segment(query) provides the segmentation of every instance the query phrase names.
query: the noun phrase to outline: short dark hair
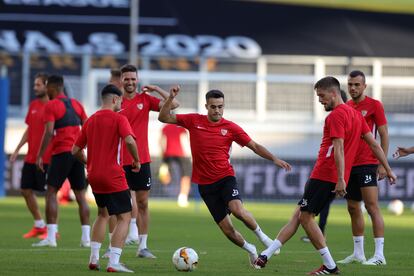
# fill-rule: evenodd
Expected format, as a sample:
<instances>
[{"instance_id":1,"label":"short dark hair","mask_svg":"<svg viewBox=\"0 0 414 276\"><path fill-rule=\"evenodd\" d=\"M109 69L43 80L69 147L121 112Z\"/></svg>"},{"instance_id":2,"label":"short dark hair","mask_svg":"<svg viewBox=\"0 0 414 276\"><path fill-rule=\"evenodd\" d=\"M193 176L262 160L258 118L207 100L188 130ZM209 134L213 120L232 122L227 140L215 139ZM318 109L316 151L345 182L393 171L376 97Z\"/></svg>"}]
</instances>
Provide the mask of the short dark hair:
<instances>
[{"instance_id":1,"label":"short dark hair","mask_svg":"<svg viewBox=\"0 0 414 276\"><path fill-rule=\"evenodd\" d=\"M348 99L347 96L346 92L342 89L340 89L341 97L343 101L343 102L347 102Z\"/></svg>"},{"instance_id":2,"label":"short dark hair","mask_svg":"<svg viewBox=\"0 0 414 276\"><path fill-rule=\"evenodd\" d=\"M335 78L331 76L328 76L321 79L314 85L314 89L321 89L328 90L333 88L340 92L340 85L339 81Z\"/></svg>"},{"instance_id":3,"label":"short dark hair","mask_svg":"<svg viewBox=\"0 0 414 276\"><path fill-rule=\"evenodd\" d=\"M114 85L110 84L107 84L101 91L101 97L104 98L106 98L104 97L110 94L113 94L118 96L122 96L122 92Z\"/></svg>"},{"instance_id":4,"label":"short dark hair","mask_svg":"<svg viewBox=\"0 0 414 276\"><path fill-rule=\"evenodd\" d=\"M137 68L133 65L129 64L125 64L127 65L124 65L120 68L121 74L128 72L135 72L135 73L137 72Z\"/></svg>"},{"instance_id":5,"label":"short dark hair","mask_svg":"<svg viewBox=\"0 0 414 276\"><path fill-rule=\"evenodd\" d=\"M364 73L362 71L358 70L354 70L349 73L349 77L354 78L360 76L362 77L364 82L365 82L366 78Z\"/></svg>"},{"instance_id":6,"label":"short dark hair","mask_svg":"<svg viewBox=\"0 0 414 276\"><path fill-rule=\"evenodd\" d=\"M212 90L211 90L207 92L205 98L206 96L206 101L208 101L208 99L213 98L223 98L224 100L224 95L222 91L214 89Z\"/></svg>"},{"instance_id":7,"label":"short dark hair","mask_svg":"<svg viewBox=\"0 0 414 276\"><path fill-rule=\"evenodd\" d=\"M63 90L64 86L64 80L62 76L60 75L50 75L47 80L47 85L51 85L55 86L58 90Z\"/></svg>"},{"instance_id":8,"label":"short dark hair","mask_svg":"<svg viewBox=\"0 0 414 276\"><path fill-rule=\"evenodd\" d=\"M112 68L114 69L111 69L110 73L112 78L120 78L121 76L121 70L117 68Z\"/></svg>"},{"instance_id":9,"label":"short dark hair","mask_svg":"<svg viewBox=\"0 0 414 276\"><path fill-rule=\"evenodd\" d=\"M40 80L44 83L42 84L46 84L46 83L48 79L48 74L44 72L41 72L37 73L34 77L34 79L39 79L37 78L42 79Z\"/></svg>"}]
</instances>

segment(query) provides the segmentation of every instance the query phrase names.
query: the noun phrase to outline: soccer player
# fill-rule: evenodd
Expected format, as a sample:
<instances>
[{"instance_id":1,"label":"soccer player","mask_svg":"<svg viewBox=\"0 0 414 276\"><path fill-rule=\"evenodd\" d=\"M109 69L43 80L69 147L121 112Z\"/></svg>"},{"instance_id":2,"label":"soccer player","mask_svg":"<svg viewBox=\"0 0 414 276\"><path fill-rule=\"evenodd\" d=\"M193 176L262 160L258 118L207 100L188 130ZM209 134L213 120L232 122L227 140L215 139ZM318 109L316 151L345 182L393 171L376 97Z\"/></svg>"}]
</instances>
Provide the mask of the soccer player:
<instances>
[{"instance_id":1,"label":"soccer player","mask_svg":"<svg viewBox=\"0 0 414 276\"><path fill-rule=\"evenodd\" d=\"M330 209L330 206L332 202L330 202L330 204L325 205L325 207L321 210L319 214L319 218L318 225L321 230L321 231L325 238L326 240L326 234L325 230ZM347 102L347 96L345 91L341 89L340 91L342 100L344 103ZM304 242L310 242L310 241L309 237L305 236L304 236L300 239Z\"/></svg>"},{"instance_id":2,"label":"soccer player","mask_svg":"<svg viewBox=\"0 0 414 276\"><path fill-rule=\"evenodd\" d=\"M151 178L150 163L151 161L148 146L148 133L149 111L159 111L165 100L168 96L168 93L157 86L151 85L144 86L140 92L137 92L138 79L138 75L136 67L132 65L124 65L121 69L121 75L124 91L123 100L120 113L126 116L137 138L138 151L141 163L141 168L139 173L135 173L131 172L132 159L124 146L124 169L126 174L127 182L131 190L135 191L138 210L137 221L139 236L139 244L137 252L137 256L143 258L155 258L155 256L151 253L147 247L149 221L148 200L151 187ZM157 92L162 98L162 100L149 94L151 92ZM174 101L173 105L175 109L179 105L177 101Z\"/></svg>"},{"instance_id":3,"label":"soccer player","mask_svg":"<svg viewBox=\"0 0 414 276\"><path fill-rule=\"evenodd\" d=\"M255 245L248 243L241 234L234 227L228 214L232 214L246 225L249 229L253 231L264 245L269 246L272 241L261 229L250 212L245 209L242 203L233 168L229 161L231 145L234 141L242 147L246 146L256 154L271 161L277 166L289 171L291 167L288 163L276 157L263 146L252 140L244 130L236 124L223 118L224 106L224 94L218 90L209 90L206 95L206 103L207 115L195 114L170 114L173 101L179 91L179 86L170 88L170 95L161 110L158 118L161 122L179 125L189 130L190 136L190 142L193 161L192 181L197 184L201 196L218 226L230 241L248 252L251 266L257 257L257 253Z\"/></svg>"},{"instance_id":4,"label":"soccer player","mask_svg":"<svg viewBox=\"0 0 414 276\"><path fill-rule=\"evenodd\" d=\"M264 267L274 251L278 249L294 235L301 224L313 245L319 252L323 260L323 266L307 274L311 275L338 274L340 273L330 253L323 235L314 218L327 205L332 201L335 195L342 197L346 195L346 184L349 178L351 170L362 136L385 168L388 177L393 184L396 180L396 176L392 171L382 150L375 140L360 112L343 103L340 93L340 83L335 77L325 77L318 81L314 87L320 103L324 106L326 111L332 111L325 119L322 141L317 160L305 188L304 194L290 220L281 230L271 245L263 251L255 262L256 268Z\"/></svg>"},{"instance_id":5,"label":"soccer player","mask_svg":"<svg viewBox=\"0 0 414 276\"><path fill-rule=\"evenodd\" d=\"M34 191L45 191L46 183L46 174L36 169L36 156L38 152L44 128L43 118L44 114L44 108L49 99L47 94L46 87L47 75L44 73L38 73L35 77L33 87L36 99L31 102L25 119L27 127L19 143L10 158L11 163L15 162L19 152L25 143L28 143L28 151L24 161L24 165L22 170L21 187L21 192L25 200L27 207L32 215L34 220L34 225L30 231L22 236L25 238L34 238L46 234L47 230L45 222L42 218ZM50 146L43 156L46 169L50 161L51 153Z\"/></svg>"},{"instance_id":6,"label":"soccer player","mask_svg":"<svg viewBox=\"0 0 414 276\"><path fill-rule=\"evenodd\" d=\"M383 250L384 246L384 223L378 203L378 194L377 179L383 179L386 174L384 167L378 164L378 160L372 152L367 144L362 142L359 147L351 172L346 195L348 209L351 219L354 248L353 254L337 262L342 264L355 263L361 263L365 265L385 265L386 263ZM385 115L381 102L365 95L364 92L367 86L364 73L360 71L352 71L348 76L348 91L352 99L347 102L347 104L362 114L374 136L379 133L382 148L386 156L387 155L389 144L387 121ZM368 213L371 217L375 246L375 252L373 257L366 261L364 250L364 217L361 208L361 200L363 200Z\"/></svg>"},{"instance_id":7,"label":"soccer player","mask_svg":"<svg viewBox=\"0 0 414 276\"><path fill-rule=\"evenodd\" d=\"M170 124L166 124L162 129L160 143L162 151L163 158L163 162L167 164L169 169L170 176L170 182L174 179L179 179L180 185L180 191L178 196L177 203L179 207L186 207L189 205L188 200L188 196L190 191L191 185L191 180L188 172L187 171L187 164L189 167L190 160L185 155L182 143L182 138L187 136L187 131L183 128L176 125Z\"/></svg>"},{"instance_id":8,"label":"soccer player","mask_svg":"<svg viewBox=\"0 0 414 276\"><path fill-rule=\"evenodd\" d=\"M131 218L129 228L129 232L126 240L126 244L133 244L137 243L139 239L138 234L138 230L136 221L137 213L137 208L135 192L130 190L131 194L131 200L132 207ZM115 86L122 92L123 90L123 85L121 77L121 70L115 68L110 70L110 75L109 84L113 84ZM109 241L111 240L112 234L116 225L116 216L110 216L109 221ZM109 242L109 246L105 253L102 256L102 258L109 258L110 254L110 242Z\"/></svg>"},{"instance_id":9,"label":"soccer player","mask_svg":"<svg viewBox=\"0 0 414 276\"><path fill-rule=\"evenodd\" d=\"M109 84L101 90L102 107L86 121L73 147L72 152L82 163L87 164L88 177L98 208L98 215L92 229L90 262L89 269L94 270L99 270L99 251L105 236L105 229L111 215L116 215L116 225L112 234L109 261L107 268L107 272L134 272L119 262L119 261L127 234L131 216L131 197L122 166L121 138L124 142L133 159L132 164L132 172L138 172L140 167L135 138L129 123L125 117L117 113L121 107L122 93L116 86ZM87 146L87 159L81 150Z\"/></svg>"},{"instance_id":10,"label":"soccer player","mask_svg":"<svg viewBox=\"0 0 414 276\"><path fill-rule=\"evenodd\" d=\"M53 136L52 145L52 156L50 165L47 172L46 212L47 226L47 238L32 245L36 247L48 246L51 247L57 247L56 234L58 230L57 217L58 213L57 198L57 192L67 177L74 192L79 209L79 213L82 231L81 242L81 247L90 247L90 241L89 208L85 196L86 181L85 178L84 165L73 157L71 150L76 138L80 132L80 126L85 121L87 117L83 107L77 100L68 98L63 92L64 84L63 76L58 75L52 75L48 77L46 88L50 101L45 105L44 118L45 128L39 151L36 158L36 163L39 169L44 171L43 162L42 157Z\"/></svg>"}]
</instances>

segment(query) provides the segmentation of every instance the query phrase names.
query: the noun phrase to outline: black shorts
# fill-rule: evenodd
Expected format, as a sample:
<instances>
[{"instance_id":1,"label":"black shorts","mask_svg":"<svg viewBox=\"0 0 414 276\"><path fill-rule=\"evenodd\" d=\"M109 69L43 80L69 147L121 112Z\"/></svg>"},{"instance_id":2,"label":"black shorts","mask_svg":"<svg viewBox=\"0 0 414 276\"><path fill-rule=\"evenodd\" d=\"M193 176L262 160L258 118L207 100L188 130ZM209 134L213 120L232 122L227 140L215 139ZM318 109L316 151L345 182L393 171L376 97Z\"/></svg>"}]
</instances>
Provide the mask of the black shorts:
<instances>
[{"instance_id":1,"label":"black shorts","mask_svg":"<svg viewBox=\"0 0 414 276\"><path fill-rule=\"evenodd\" d=\"M25 162L22 169L21 184L21 189L31 189L37 191L45 191L46 187L46 172L48 168L48 165L44 165L44 168L45 172L40 171L35 164L33 164Z\"/></svg>"},{"instance_id":2,"label":"black shorts","mask_svg":"<svg viewBox=\"0 0 414 276\"><path fill-rule=\"evenodd\" d=\"M336 183L329 182L316 179L309 179L305 186L304 194L302 198L298 203L301 211L306 211L318 215L321 211L326 205L331 203L331 202L335 197L335 193L331 192L335 189Z\"/></svg>"},{"instance_id":3,"label":"black shorts","mask_svg":"<svg viewBox=\"0 0 414 276\"><path fill-rule=\"evenodd\" d=\"M47 184L56 188L60 189L64 182L67 177L73 190L82 190L86 188L87 184L85 178L85 174L84 165L79 161L69 152L64 152L52 156L50 165L48 169L47 180Z\"/></svg>"},{"instance_id":4,"label":"black shorts","mask_svg":"<svg viewBox=\"0 0 414 276\"><path fill-rule=\"evenodd\" d=\"M198 189L201 196L208 208L216 223L221 222L227 215L231 213L228 207L228 203L232 200L236 199L241 200L239 191L236 180L235 176L228 176L214 183L206 185L198 185Z\"/></svg>"},{"instance_id":5,"label":"black shorts","mask_svg":"<svg viewBox=\"0 0 414 276\"><path fill-rule=\"evenodd\" d=\"M163 162L167 164L171 175L173 171L177 171L180 173L180 177L189 176L190 176L191 168L191 163L190 158L184 157L177 157L169 156L171 157L167 157L163 158Z\"/></svg>"},{"instance_id":6,"label":"black shorts","mask_svg":"<svg viewBox=\"0 0 414 276\"><path fill-rule=\"evenodd\" d=\"M373 186L377 186L377 171L378 165L363 165L361 166L356 166L352 168L350 177L348 182L347 191L345 198L351 200L358 201L362 201L361 188Z\"/></svg>"},{"instance_id":7,"label":"black shorts","mask_svg":"<svg viewBox=\"0 0 414 276\"><path fill-rule=\"evenodd\" d=\"M106 194L98 193L94 193L95 201L98 207L103 208L107 208L109 215L116 215L126 213L132 211L131 199L131 195L129 190L125 190L123 191Z\"/></svg>"},{"instance_id":8,"label":"black shorts","mask_svg":"<svg viewBox=\"0 0 414 276\"><path fill-rule=\"evenodd\" d=\"M150 163L143 163L145 164L141 164L141 167L139 172L137 173L132 171L132 166L130 165L122 167L124 168L125 174L129 188L134 191L143 190L150 190L152 182L151 181L151 174Z\"/></svg>"}]
</instances>

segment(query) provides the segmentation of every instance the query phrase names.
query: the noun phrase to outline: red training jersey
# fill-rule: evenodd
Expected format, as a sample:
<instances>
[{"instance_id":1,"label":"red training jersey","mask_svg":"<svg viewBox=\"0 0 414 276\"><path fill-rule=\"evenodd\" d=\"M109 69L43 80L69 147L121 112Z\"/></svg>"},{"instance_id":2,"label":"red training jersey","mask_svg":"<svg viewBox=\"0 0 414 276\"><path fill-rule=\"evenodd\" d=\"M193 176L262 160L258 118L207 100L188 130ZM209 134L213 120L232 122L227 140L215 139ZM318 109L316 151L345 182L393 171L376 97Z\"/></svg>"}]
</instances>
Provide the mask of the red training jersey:
<instances>
[{"instance_id":1,"label":"red training jersey","mask_svg":"<svg viewBox=\"0 0 414 276\"><path fill-rule=\"evenodd\" d=\"M122 191L128 189L124 171L122 167L122 140L129 135L135 137L128 121L124 116L110 110L99 110L88 119L83 126L80 134L75 143L75 145L81 148L87 147L87 162L88 180L91 185L92 191L96 193L112 193Z\"/></svg>"},{"instance_id":2,"label":"red training jersey","mask_svg":"<svg viewBox=\"0 0 414 276\"><path fill-rule=\"evenodd\" d=\"M32 164L36 164L36 156L39 151L40 145L43 135L45 126L44 121L44 112L46 103L38 99L34 99L29 106L28 112L25 118L25 122L28 126L27 130L28 130L27 136L28 150L27 154L25 158L25 162ZM42 157L44 165L50 163L51 155L51 150L52 148L50 144Z\"/></svg>"},{"instance_id":3,"label":"red training jersey","mask_svg":"<svg viewBox=\"0 0 414 276\"><path fill-rule=\"evenodd\" d=\"M160 99L157 98L146 93L137 93L132 99L128 99L125 97L123 97L120 114L126 116L137 138L137 145L141 164L151 162L149 150L148 145L148 133L149 111L160 111L159 107ZM123 147L124 159L123 165L132 165L132 158L124 145Z\"/></svg>"},{"instance_id":4,"label":"red training jersey","mask_svg":"<svg viewBox=\"0 0 414 276\"><path fill-rule=\"evenodd\" d=\"M186 134L187 134L186 130L183 128L174 124L167 124L163 127L162 132L162 134L165 138L165 150L163 153L163 157L184 157L184 151L181 142L181 135Z\"/></svg>"},{"instance_id":5,"label":"red training jersey","mask_svg":"<svg viewBox=\"0 0 414 276\"><path fill-rule=\"evenodd\" d=\"M74 143L80 132L80 126L69 126L61 128L54 130L54 136L52 142L52 154L55 155L64 152L71 152L72 147ZM65 114L66 108L63 102L58 99L63 98L68 98L62 94L53 99L46 103L45 110L44 123L50 122L54 122L62 118ZM71 99L72 106L82 122L84 122L87 118L85 111L81 103L74 99Z\"/></svg>"},{"instance_id":6,"label":"red training jersey","mask_svg":"<svg viewBox=\"0 0 414 276\"><path fill-rule=\"evenodd\" d=\"M377 135L377 131L378 127L388 124L387 123L383 106L380 101L374 99L367 96L364 97L366 98L359 103L356 103L352 100L348 100L347 104L355 109L360 112L365 119L369 127L375 138ZM354 164L354 166L374 164L379 164L379 162L371 150L368 144L363 141L360 144L356 157Z\"/></svg>"},{"instance_id":7,"label":"red training jersey","mask_svg":"<svg viewBox=\"0 0 414 276\"><path fill-rule=\"evenodd\" d=\"M360 144L362 141L361 136L371 131L370 130L361 114L344 103L338 106L326 117L324 127L322 141L316 163L312 171L310 178L317 179L334 183L337 183L338 177L334 154L334 147L332 141L335 138L342 138L344 141L344 157L345 167L344 174L345 182L348 183L351 169L354 163L355 157Z\"/></svg>"},{"instance_id":8,"label":"red training jersey","mask_svg":"<svg viewBox=\"0 0 414 276\"><path fill-rule=\"evenodd\" d=\"M214 123L209 121L206 115L194 114L181 114L176 116L177 124L189 130L191 149L193 159L192 182L203 185L207 184L211 184L227 176L235 176L234 170L230 162L230 154L232 142L234 141L244 148L251 140L247 133L242 128L236 124L223 118L218 122Z\"/></svg>"}]
</instances>

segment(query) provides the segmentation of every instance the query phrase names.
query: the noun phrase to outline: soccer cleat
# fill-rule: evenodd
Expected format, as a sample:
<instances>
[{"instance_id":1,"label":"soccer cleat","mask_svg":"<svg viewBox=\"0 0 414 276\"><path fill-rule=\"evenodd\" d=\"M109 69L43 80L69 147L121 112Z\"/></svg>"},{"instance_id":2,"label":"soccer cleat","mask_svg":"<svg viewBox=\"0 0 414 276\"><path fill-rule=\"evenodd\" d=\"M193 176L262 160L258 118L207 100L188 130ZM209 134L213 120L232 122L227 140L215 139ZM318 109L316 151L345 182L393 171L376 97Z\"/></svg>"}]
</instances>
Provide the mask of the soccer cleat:
<instances>
[{"instance_id":1,"label":"soccer cleat","mask_svg":"<svg viewBox=\"0 0 414 276\"><path fill-rule=\"evenodd\" d=\"M265 267L268 260L267 261L267 256L265 255L259 255L255 260L253 266L254 268L259 269L263 268Z\"/></svg>"},{"instance_id":2,"label":"soccer cleat","mask_svg":"<svg viewBox=\"0 0 414 276\"><path fill-rule=\"evenodd\" d=\"M90 247L90 240L85 240L87 241L81 240L80 245L80 247L86 247L84 248L89 247Z\"/></svg>"},{"instance_id":3,"label":"soccer cleat","mask_svg":"<svg viewBox=\"0 0 414 276\"><path fill-rule=\"evenodd\" d=\"M305 236L303 236L299 239L302 241L306 243L309 243L310 241L309 237Z\"/></svg>"},{"instance_id":4,"label":"soccer cleat","mask_svg":"<svg viewBox=\"0 0 414 276\"><path fill-rule=\"evenodd\" d=\"M337 261L337 263L342 264L361 263L362 263L366 261L366 258L364 257L360 258L356 257L353 253L352 255L346 257L345 259Z\"/></svg>"},{"instance_id":5,"label":"soccer cleat","mask_svg":"<svg viewBox=\"0 0 414 276\"><path fill-rule=\"evenodd\" d=\"M107 248L107 249L103 255L100 257L103 259L109 259L110 255L110 248Z\"/></svg>"},{"instance_id":6,"label":"soccer cleat","mask_svg":"<svg viewBox=\"0 0 414 276\"><path fill-rule=\"evenodd\" d=\"M100 270L100 267L99 262L95 262L97 263L89 263L89 266L88 266L90 270L96 270L96 271Z\"/></svg>"},{"instance_id":7,"label":"soccer cleat","mask_svg":"<svg viewBox=\"0 0 414 276\"><path fill-rule=\"evenodd\" d=\"M34 238L39 236L45 233L47 233L47 227L45 226L41 228L35 227L33 226L31 230L27 233L23 235L23 238L27 239L30 238Z\"/></svg>"},{"instance_id":8,"label":"soccer cleat","mask_svg":"<svg viewBox=\"0 0 414 276\"><path fill-rule=\"evenodd\" d=\"M128 236L125 241L125 245L138 245L139 243L139 239L137 238L135 238Z\"/></svg>"},{"instance_id":9,"label":"soccer cleat","mask_svg":"<svg viewBox=\"0 0 414 276\"><path fill-rule=\"evenodd\" d=\"M336 274L340 274L338 267L336 267L333 269L329 269L324 265L323 264L320 268L306 274L309 275L323 275Z\"/></svg>"},{"instance_id":10,"label":"soccer cleat","mask_svg":"<svg viewBox=\"0 0 414 276\"><path fill-rule=\"evenodd\" d=\"M47 239L44 239L36 243L33 243L32 246L34 247L57 247L57 245L56 241L51 241Z\"/></svg>"},{"instance_id":11,"label":"soccer cleat","mask_svg":"<svg viewBox=\"0 0 414 276\"><path fill-rule=\"evenodd\" d=\"M133 273L135 272L127 268L124 264L119 263L117 264L108 264L107 268L107 272L120 272Z\"/></svg>"},{"instance_id":12,"label":"soccer cleat","mask_svg":"<svg viewBox=\"0 0 414 276\"><path fill-rule=\"evenodd\" d=\"M369 260L365 261L362 262L363 265L386 265L386 262L384 257L380 258L382 257L373 256L375 257L370 258Z\"/></svg>"},{"instance_id":13,"label":"soccer cleat","mask_svg":"<svg viewBox=\"0 0 414 276\"><path fill-rule=\"evenodd\" d=\"M146 249L142 249L137 252L137 257L142 258L146 258L155 259L156 257L156 256L152 254L149 250L150 249L144 248Z\"/></svg>"}]
</instances>

